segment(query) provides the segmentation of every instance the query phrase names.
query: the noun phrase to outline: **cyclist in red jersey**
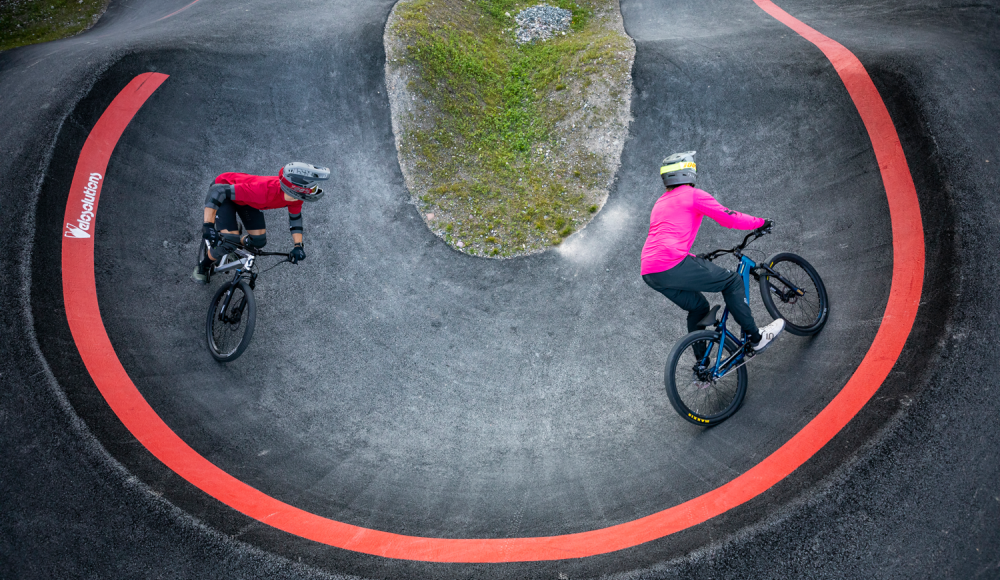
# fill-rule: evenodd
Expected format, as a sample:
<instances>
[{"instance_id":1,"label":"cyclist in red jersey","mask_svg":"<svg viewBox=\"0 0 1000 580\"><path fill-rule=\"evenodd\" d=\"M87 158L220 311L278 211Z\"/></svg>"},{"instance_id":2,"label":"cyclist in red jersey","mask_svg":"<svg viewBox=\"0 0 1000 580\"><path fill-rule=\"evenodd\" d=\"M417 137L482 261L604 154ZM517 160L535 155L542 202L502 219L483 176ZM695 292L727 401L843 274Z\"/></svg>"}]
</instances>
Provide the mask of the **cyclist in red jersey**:
<instances>
[{"instance_id":1,"label":"cyclist in red jersey","mask_svg":"<svg viewBox=\"0 0 1000 580\"><path fill-rule=\"evenodd\" d=\"M203 240L198 263L192 275L195 281L205 284L209 281L214 263L226 252L225 246L233 247L241 244L259 249L266 245L266 224L262 210L287 208L294 247L290 254L293 264L305 259L301 210L304 201L316 201L324 195L318 187L319 182L327 180L330 174L329 169L300 162L293 162L284 166L277 176L259 176L232 172L220 174L210 186L204 209ZM237 214L247 233L240 239Z\"/></svg>"}]
</instances>

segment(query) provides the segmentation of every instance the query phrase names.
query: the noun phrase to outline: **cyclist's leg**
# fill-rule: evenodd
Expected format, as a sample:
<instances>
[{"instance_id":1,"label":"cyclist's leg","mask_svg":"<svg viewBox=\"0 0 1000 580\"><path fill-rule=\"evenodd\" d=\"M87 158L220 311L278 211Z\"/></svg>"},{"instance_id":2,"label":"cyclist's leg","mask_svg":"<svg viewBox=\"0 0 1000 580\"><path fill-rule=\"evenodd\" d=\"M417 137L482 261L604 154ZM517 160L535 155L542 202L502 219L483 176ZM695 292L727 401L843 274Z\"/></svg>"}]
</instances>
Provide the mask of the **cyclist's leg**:
<instances>
[{"instance_id":1,"label":"cyclist's leg","mask_svg":"<svg viewBox=\"0 0 1000 580\"><path fill-rule=\"evenodd\" d=\"M705 278L706 288L703 290L722 293L726 305L734 319L747 334L753 343L759 341L760 337L759 330L754 320L747 298L747 294L742 278L736 273L718 266L707 260L699 258L693 258L699 266L704 268L708 272Z\"/></svg>"},{"instance_id":2,"label":"cyclist's leg","mask_svg":"<svg viewBox=\"0 0 1000 580\"><path fill-rule=\"evenodd\" d=\"M223 242L222 246L215 248L217 256L213 256L211 251L208 257L213 261L215 261L234 247L238 241L239 226L237 220L238 205L231 200L227 199L219 207L216 214L216 228L222 234Z\"/></svg>"},{"instance_id":3,"label":"cyclist's leg","mask_svg":"<svg viewBox=\"0 0 1000 580\"><path fill-rule=\"evenodd\" d=\"M266 224L264 215L261 210L245 205L237 205L236 210L247 233L245 244L260 249L266 245Z\"/></svg>"},{"instance_id":4,"label":"cyclist's leg","mask_svg":"<svg viewBox=\"0 0 1000 580\"><path fill-rule=\"evenodd\" d=\"M643 279L650 287L659 292L682 309L687 311L687 326L688 332L705 329L706 327L698 324L710 311L710 304L701 292L672 288L667 286L670 282L671 276L666 272L643 275ZM699 343L694 346L696 357L700 359L704 354L705 346Z\"/></svg>"},{"instance_id":5,"label":"cyclist's leg","mask_svg":"<svg viewBox=\"0 0 1000 580\"><path fill-rule=\"evenodd\" d=\"M701 292L681 290L667 285L671 279L667 272L643 275L643 280L653 289L659 292L688 313L687 318L687 331L702 330L706 327L696 324L710 312L710 304Z\"/></svg>"},{"instance_id":6,"label":"cyclist's leg","mask_svg":"<svg viewBox=\"0 0 1000 580\"><path fill-rule=\"evenodd\" d=\"M741 277L734 272L722 268L705 259L688 256L681 263L666 271L655 275L662 286L676 290L692 292L721 292L727 307L735 320L754 340L760 335L746 299L746 293ZM708 306L706 301L703 315L708 313Z\"/></svg>"}]
</instances>

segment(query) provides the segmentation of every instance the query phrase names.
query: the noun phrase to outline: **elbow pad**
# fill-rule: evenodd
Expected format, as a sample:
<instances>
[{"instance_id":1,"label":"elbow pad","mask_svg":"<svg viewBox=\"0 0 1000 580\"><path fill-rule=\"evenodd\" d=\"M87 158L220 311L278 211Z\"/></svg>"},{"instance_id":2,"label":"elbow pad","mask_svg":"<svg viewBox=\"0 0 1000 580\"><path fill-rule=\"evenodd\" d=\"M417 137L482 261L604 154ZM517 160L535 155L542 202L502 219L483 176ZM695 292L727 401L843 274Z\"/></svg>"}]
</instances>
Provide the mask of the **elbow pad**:
<instances>
[{"instance_id":1,"label":"elbow pad","mask_svg":"<svg viewBox=\"0 0 1000 580\"><path fill-rule=\"evenodd\" d=\"M205 208L217 210L225 201L230 200L235 201L235 186L228 184L212 184L209 188L205 203Z\"/></svg>"},{"instance_id":2,"label":"elbow pad","mask_svg":"<svg viewBox=\"0 0 1000 580\"><path fill-rule=\"evenodd\" d=\"M301 213L297 214L289 214L289 230L293 233L303 233L303 222L302 218Z\"/></svg>"}]
</instances>

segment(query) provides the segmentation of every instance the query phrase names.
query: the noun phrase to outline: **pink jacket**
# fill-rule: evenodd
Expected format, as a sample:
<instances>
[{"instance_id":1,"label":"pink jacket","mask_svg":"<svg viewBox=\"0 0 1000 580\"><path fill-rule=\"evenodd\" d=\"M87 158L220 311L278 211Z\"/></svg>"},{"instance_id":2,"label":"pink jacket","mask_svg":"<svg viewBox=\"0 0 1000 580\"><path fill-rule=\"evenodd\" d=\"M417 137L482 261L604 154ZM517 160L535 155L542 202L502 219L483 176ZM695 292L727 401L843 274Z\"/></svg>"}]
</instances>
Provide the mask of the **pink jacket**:
<instances>
[{"instance_id":1,"label":"pink jacket","mask_svg":"<svg viewBox=\"0 0 1000 580\"><path fill-rule=\"evenodd\" d=\"M680 263L689 255L704 216L708 216L724 227L745 230L756 229L764 224L764 219L744 214L725 208L708 193L688 185L682 185L664 193L657 201L651 213L649 232L641 254L641 275L666 271Z\"/></svg>"}]
</instances>

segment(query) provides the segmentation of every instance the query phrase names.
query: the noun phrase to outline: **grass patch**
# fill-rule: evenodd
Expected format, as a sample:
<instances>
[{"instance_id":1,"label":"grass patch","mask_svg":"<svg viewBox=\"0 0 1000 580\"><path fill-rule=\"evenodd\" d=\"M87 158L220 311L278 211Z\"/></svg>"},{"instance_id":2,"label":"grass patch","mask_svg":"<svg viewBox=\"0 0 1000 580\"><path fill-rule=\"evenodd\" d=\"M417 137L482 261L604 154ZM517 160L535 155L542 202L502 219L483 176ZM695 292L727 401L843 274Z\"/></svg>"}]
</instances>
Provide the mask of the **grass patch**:
<instances>
[{"instance_id":1,"label":"grass patch","mask_svg":"<svg viewBox=\"0 0 1000 580\"><path fill-rule=\"evenodd\" d=\"M107 6L109 0L1 0L0 5L0 51L6 50L30 44L50 41L75 35L91 26Z\"/></svg>"},{"instance_id":2,"label":"grass patch","mask_svg":"<svg viewBox=\"0 0 1000 580\"><path fill-rule=\"evenodd\" d=\"M548 0L548 4L572 11L571 29L548 40L519 45L515 41L516 13L540 2L517 0L406 0L397 5L393 33L402 45L390 66L410 68L408 91L417 99L415 120L406 126L400 141L401 156L409 160L417 173L415 197L422 212L436 216L430 226L440 235L470 254L505 257L534 251L557 243L590 221L605 195L610 169L604 159L572 144L579 108L592 76L612 71L628 78L632 52L630 40L595 17L602 9L606 15L611 5L605 0ZM586 127L590 129L610 124L613 116L595 110Z\"/></svg>"}]
</instances>

